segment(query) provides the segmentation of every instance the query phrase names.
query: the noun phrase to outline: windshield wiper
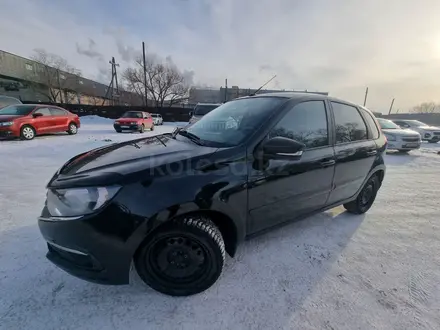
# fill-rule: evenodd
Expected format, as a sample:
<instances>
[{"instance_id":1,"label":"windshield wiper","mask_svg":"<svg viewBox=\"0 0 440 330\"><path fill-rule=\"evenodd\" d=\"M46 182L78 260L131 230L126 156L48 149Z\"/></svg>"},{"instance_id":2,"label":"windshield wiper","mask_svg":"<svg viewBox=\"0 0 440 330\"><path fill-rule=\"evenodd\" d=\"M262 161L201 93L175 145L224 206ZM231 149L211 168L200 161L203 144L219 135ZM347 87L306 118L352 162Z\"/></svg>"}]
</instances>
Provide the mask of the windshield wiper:
<instances>
[{"instance_id":1,"label":"windshield wiper","mask_svg":"<svg viewBox=\"0 0 440 330\"><path fill-rule=\"evenodd\" d=\"M204 144L198 136L185 130L182 129L177 132L177 134L178 134L186 137L195 143L199 145L203 146Z\"/></svg>"}]
</instances>

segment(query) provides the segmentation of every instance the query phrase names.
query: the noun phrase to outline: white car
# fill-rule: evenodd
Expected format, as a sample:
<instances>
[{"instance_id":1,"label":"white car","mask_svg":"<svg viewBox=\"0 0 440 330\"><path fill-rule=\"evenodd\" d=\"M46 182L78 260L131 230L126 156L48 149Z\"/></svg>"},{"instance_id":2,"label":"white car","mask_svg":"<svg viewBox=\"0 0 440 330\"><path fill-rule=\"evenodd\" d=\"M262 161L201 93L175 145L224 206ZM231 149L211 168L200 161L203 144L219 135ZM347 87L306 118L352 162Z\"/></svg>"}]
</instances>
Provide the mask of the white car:
<instances>
[{"instance_id":1,"label":"white car","mask_svg":"<svg viewBox=\"0 0 440 330\"><path fill-rule=\"evenodd\" d=\"M162 125L163 123L163 119L161 115L160 114L156 114L154 113L152 114L151 115L151 116L153 120L154 125Z\"/></svg>"},{"instance_id":2,"label":"white car","mask_svg":"<svg viewBox=\"0 0 440 330\"><path fill-rule=\"evenodd\" d=\"M419 149L422 141L421 136L418 132L408 129L403 129L399 126L390 120L385 119L381 118L376 118L382 130L386 137L388 142L387 146L387 150L396 150L402 152L407 152L415 149Z\"/></svg>"},{"instance_id":3,"label":"white car","mask_svg":"<svg viewBox=\"0 0 440 330\"><path fill-rule=\"evenodd\" d=\"M392 119L393 122L401 127L401 128L410 129L419 133L420 133L422 140L427 141L430 143L437 143L440 139L440 127L432 126L422 122L415 120L396 119Z\"/></svg>"}]
</instances>

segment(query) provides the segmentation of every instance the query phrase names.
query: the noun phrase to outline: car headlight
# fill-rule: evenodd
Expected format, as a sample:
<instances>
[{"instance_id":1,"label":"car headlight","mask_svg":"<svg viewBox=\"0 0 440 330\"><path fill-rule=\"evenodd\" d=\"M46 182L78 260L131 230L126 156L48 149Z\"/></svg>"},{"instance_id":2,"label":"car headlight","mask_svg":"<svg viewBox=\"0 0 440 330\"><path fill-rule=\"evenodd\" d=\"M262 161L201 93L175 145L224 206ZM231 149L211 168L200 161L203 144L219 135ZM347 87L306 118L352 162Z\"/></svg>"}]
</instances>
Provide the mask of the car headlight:
<instances>
[{"instance_id":1,"label":"car headlight","mask_svg":"<svg viewBox=\"0 0 440 330\"><path fill-rule=\"evenodd\" d=\"M119 121L115 121L115 124L120 124L120 122Z\"/></svg>"},{"instance_id":2,"label":"car headlight","mask_svg":"<svg viewBox=\"0 0 440 330\"><path fill-rule=\"evenodd\" d=\"M120 186L111 186L109 187L91 187L83 188L61 189L49 189L47 193L47 200L46 205L50 214L55 217L72 217L86 215L92 213L100 208L113 198L120 189Z\"/></svg>"},{"instance_id":3,"label":"car headlight","mask_svg":"<svg viewBox=\"0 0 440 330\"><path fill-rule=\"evenodd\" d=\"M9 126L13 125L13 122L11 121L7 122L0 122L0 126Z\"/></svg>"},{"instance_id":4,"label":"car headlight","mask_svg":"<svg viewBox=\"0 0 440 330\"><path fill-rule=\"evenodd\" d=\"M396 136L394 135L389 134L385 134L387 138L388 141L396 141Z\"/></svg>"}]
</instances>

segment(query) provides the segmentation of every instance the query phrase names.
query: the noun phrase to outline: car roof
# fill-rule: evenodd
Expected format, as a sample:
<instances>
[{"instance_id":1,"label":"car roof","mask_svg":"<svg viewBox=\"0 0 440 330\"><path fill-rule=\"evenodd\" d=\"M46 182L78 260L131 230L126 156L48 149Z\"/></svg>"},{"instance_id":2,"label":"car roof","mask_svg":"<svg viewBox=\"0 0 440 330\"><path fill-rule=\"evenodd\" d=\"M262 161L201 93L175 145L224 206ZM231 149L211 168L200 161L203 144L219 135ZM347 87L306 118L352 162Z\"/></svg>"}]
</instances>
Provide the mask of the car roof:
<instances>
[{"instance_id":1,"label":"car roof","mask_svg":"<svg viewBox=\"0 0 440 330\"><path fill-rule=\"evenodd\" d=\"M359 108L361 108L371 112L372 111L368 109L352 102L321 94L317 93L307 92L308 93L302 92L296 92L291 91L287 92L277 92L263 93L255 95L242 97L236 99L254 98L269 97L273 97L284 98L294 100L327 100L335 102L339 102Z\"/></svg>"}]
</instances>

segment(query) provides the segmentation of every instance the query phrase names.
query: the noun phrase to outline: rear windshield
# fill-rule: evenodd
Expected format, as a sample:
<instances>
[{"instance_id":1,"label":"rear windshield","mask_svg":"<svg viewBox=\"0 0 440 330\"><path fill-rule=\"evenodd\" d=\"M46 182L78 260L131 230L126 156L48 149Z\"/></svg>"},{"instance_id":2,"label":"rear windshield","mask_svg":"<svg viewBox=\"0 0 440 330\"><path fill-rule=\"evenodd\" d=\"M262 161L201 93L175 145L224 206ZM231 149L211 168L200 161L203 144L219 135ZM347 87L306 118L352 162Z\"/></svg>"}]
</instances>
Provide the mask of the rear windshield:
<instances>
[{"instance_id":1,"label":"rear windshield","mask_svg":"<svg viewBox=\"0 0 440 330\"><path fill-rule=\"evenodd\" d=\"M7 107L5 106L11 105L22 104L20 100L10 97L0 97L0 108Z\"/></svg>"},{"instance_id":2,"label":"rear windshield","mask_svg":"<svg viewBox=\"0 0 440 330\"><path fill-rule=\"evenodd\" d=\"M143 116L141 112L129 111L125 113L120 117L123 118L143 118Z\"/></svg>"},{"instance_id":3,"label":"rear windshield","mask_svg":"<svg viewBox=\"0 0 440 330\"><path fill-rule=\"evenodd\" d=\"M218 107L218 105L197 105L194 110L194 115L198 116L202 116L205 115L214 109Z\"/></svg>"}]
</instances>

